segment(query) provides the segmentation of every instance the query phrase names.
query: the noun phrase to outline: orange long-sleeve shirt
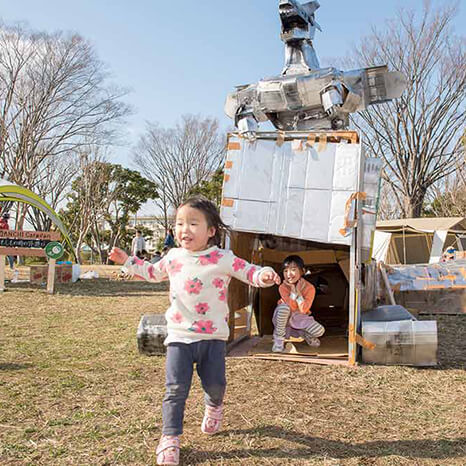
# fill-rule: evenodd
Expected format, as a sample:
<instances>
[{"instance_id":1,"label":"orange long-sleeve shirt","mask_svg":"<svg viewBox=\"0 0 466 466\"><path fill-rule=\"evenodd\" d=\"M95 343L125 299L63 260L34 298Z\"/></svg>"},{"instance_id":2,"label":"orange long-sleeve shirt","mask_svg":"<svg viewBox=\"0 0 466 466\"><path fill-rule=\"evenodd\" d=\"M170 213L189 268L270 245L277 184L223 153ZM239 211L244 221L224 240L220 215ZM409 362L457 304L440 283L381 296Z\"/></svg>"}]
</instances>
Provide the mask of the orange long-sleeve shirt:
<instances>
[{"instance_id":1,"label":"orange long-sleeve shirt","mask_svg":"<svg viewBox=\"0 0 466 466\"><path fill-rule=\"evenodd\" d=\"M298 297L293 299L290 286L283 282L279 287L279 291L281 299L278 302L278 304L287 304L292 312L299 312L305 314L309 314L316 292L315 287L305 279L301 278L296 285Z\"/></svg>"}]
</instances>

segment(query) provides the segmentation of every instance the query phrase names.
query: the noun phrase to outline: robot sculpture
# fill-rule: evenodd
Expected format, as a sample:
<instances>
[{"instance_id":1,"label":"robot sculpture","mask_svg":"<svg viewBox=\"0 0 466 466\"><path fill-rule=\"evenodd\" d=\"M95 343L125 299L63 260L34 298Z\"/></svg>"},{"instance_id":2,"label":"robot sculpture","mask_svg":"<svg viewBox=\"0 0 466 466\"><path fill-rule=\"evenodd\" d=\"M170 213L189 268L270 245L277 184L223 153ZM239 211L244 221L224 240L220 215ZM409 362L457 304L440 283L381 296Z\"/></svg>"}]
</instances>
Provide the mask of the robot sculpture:
<instances>
[{"instance_id":1,"label":"robot sculpture","mask_svg":"<svg viewBox=\"0 0 466 466\"><path fill-rule=\"evenodd\" d=\"M281 39L285 44L285 66L279 76L264 79L254 84L237 87L235 92L228 95L225 106L225 113L235 121L235 125L241 133L254 134L258 127L258 123L269 120L277 129L286 131L339 130L345 129L349 122L349 114L364 109L370 105L385 102L400 96L406 87L406 80L401 72L389 72L387 66L377 66L349 71L341 71L331 67L321 69L312 42L316 29L322 30L315 19L315 12L321 6L317 0L302 4L295 0L279 0L279 10L281 22Z\"/></svg>"}]
</instances>

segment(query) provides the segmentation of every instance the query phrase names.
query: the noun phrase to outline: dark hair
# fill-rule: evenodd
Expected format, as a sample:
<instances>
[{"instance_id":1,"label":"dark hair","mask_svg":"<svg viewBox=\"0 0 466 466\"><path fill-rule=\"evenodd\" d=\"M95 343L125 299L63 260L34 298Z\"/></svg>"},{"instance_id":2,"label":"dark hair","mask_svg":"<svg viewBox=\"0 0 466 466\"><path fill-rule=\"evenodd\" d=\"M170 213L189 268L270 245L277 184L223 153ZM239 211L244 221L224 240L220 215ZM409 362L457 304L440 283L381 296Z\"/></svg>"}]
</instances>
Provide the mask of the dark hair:
<instances>
[{"instance_id":1,"label":"dark hair","mask_svg":"<svg viewBox=\"0 0 466 466\"><path fill-rule=\"evenodd\" d=\"M138 229L136 232L137 233L142 234L142 231Z\"/></svg>"},{"instance_id":2,"label":"dark hair","mask_svg":"<svg viewBox=\"0 0 466 466\"><path fill-rule=\"evenodd\" d=\"M211 245L221 245L222 233L231 230L222 220L220 216L216 205L204 196L192 196L181 204L178 209L184 206L189 206L202 212L206 218L208 226L215 228L215 233L213 237L209 239L208 244Z\"/></svg>"},{"instance_id":3,"label":"dark hair","mask_svg":"<svg viewBox=\"0 0 466 466\"><path fill-rule=\"evenodd\" d=\"M305 272L305 265L303 260L300 256L296 255L291 255L287 257L286 257L281 266L280 273L281 278L283 279L284 277L284 270L291 265L294 264L301 270L303 276Z\"/></svg>"}]
</instances>

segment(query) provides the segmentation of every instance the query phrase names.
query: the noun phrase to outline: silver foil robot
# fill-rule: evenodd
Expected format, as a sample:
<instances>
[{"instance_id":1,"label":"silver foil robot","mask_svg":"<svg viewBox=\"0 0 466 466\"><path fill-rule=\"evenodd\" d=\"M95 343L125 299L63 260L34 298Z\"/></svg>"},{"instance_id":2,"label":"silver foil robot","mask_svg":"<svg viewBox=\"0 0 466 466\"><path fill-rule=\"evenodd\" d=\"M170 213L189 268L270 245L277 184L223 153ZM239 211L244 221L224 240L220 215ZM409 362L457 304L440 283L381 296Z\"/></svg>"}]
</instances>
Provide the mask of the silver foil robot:
<instances>
[{"instance_id":1,"label":"silver foil robot","mask_svg":"<svg viewBox=\"0 0 466 466\"><path fill-rule=\"evenodd\" d=\"M228 95L225 105L225 113L231 118L235 120L235 124L241 133L253 134L258 128L258 123L270 120L277 129L288 131L293 130L303 131L314 130L336 130L345 129L349 122L349 114L364 109L370 105L385 102L400 96L406 87L406 80L401 72L389 72L387 66L377 66L344 72L332 67L321 69L312 42L316 29L322 30L315 19L315 12L321 6L317 0L302 4L295 0L279 0L279 10L281 22L281 39L285 44L285 65L280 76L263 79L254 84L237 87L235 92Z\"/></svg>"}]
</instances>

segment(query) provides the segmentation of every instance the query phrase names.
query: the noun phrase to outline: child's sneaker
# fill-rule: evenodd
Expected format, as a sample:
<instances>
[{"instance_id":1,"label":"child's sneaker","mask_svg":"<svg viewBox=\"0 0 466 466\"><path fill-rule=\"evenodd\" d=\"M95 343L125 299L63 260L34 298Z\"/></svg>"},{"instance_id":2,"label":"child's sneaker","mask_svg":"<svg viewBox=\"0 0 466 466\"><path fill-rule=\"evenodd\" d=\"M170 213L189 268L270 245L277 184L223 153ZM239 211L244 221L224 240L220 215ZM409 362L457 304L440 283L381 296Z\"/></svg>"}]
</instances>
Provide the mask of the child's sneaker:
<instances>
[{"instance_id":1,"label":"child's sneaker","mask_svg":"<svg viewBox=\"0 0 466 466\"><path fill-rule=\"evenodd\" d=\"M156 450L157 460L157 465L171 465L175 466L179 464L180 441L178 436L174 436L162 435L160 441Z\"/></svg>"},{"instance_id":2,"label":"child's sneaker","mask_svg":"<svg viewBox=\"0 0 466 466\"><path fill-rule=\"evenodd\" d=\"M218 432L221 428L223 420L223 404L217 407L213 407L206 404L205 411L203 421L201 427L201 431L206 434L212 435Z\"/></svg>"},{"instance_id":3,"label":"child's sneaker","mask_svg":"<svg viewBox=\"0 0 466 466\"><path fill-rule=\"evenodd\" d=\"M274 338L272 349L272 353L273 352L279 353L284 351L284 340L279 338Z\"/></svg>"},{"instance_id":4,"label":"child's sneaker","mask_svg":"<svg viewBox=\"0 0 466 466\"><path fill-rule=\"evenodd\" d=\"M322 344L321 343L319 339L320 338L314 337L307 337L309 338L305 338L307 344L312 347L318 347Z\"/></svg>"}]
</instances>

